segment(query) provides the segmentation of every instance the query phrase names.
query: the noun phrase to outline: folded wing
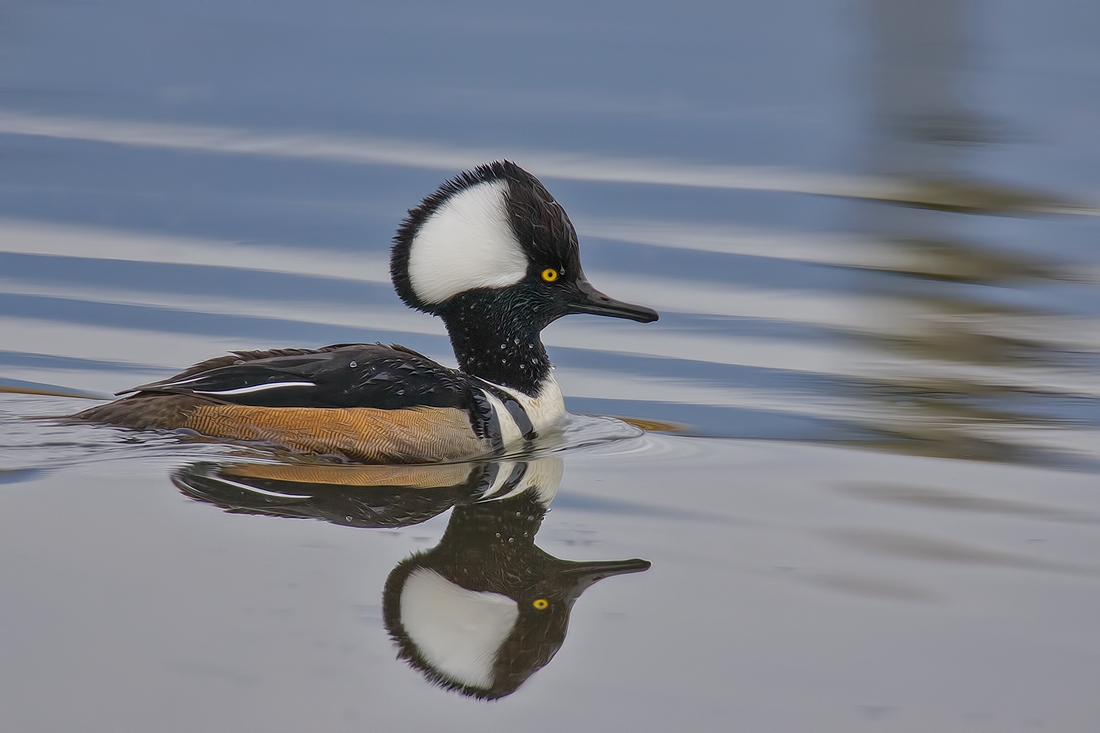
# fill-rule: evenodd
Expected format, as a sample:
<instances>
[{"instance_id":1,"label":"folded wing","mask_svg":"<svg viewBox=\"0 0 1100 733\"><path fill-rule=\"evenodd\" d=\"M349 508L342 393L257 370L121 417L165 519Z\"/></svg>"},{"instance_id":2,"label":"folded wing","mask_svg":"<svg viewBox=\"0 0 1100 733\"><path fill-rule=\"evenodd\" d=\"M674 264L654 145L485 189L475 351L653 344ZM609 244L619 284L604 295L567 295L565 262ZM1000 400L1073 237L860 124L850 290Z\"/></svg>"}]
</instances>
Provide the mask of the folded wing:
<instances>
[{"instance_id":1,"label":"folded wing","mask_svg":"<svg viewBox=\"0 0 1100 733\"><path fill-rule=\"evenodd\" d=\"M465 407L472 403L473 380L460 372L444 367L417 353L402 347L377 344L332 345L318 350L293 350L238 352L231 356L209 360L169 379L136 387L126 392L190 395L225 403L262 407L369 407L381 409L400 409L414 407Z\"/></svg>"}]
</instances>

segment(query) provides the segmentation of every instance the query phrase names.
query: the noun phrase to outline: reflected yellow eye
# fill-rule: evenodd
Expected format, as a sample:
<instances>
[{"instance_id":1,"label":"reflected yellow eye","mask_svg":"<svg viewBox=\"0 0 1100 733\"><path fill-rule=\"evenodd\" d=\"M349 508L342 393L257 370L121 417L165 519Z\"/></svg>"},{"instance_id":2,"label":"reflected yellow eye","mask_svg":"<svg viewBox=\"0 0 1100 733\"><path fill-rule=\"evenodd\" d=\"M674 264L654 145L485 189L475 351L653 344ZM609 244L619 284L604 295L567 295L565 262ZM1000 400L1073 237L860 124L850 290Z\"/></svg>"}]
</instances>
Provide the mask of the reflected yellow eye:
<instances>
[{"instance_id":1,"label":"reflected yellow eye","mask_svg":"<svg viewBox=\"0 0 1100 733\"><path fill-rule=\"evenodd\" d=\"M532 605L537 610L544 610L548 607L549 603L546 599L541 598L534 601ZM545 278L545 272L544 275Z\"/></svg>"},{"instance_id":2,"label":"reflected yellow eye","mask_svg":"<svg viewBox=\"0 0 1100 733\"><path fill-rule=\"evenodd\" d=\"M542 279L547 282L552 282L556 281L559 277L559 273L556 269L550 268L546 268L541 274Z\"/></svg>"}]
</instances>

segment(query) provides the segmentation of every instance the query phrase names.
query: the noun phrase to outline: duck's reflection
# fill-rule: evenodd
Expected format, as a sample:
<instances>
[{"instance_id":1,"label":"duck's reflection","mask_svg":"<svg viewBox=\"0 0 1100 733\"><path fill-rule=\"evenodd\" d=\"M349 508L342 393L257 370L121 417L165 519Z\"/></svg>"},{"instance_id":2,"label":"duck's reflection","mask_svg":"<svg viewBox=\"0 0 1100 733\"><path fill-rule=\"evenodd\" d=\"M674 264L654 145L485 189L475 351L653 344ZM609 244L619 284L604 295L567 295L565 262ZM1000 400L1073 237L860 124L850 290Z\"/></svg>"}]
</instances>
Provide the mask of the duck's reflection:
<instances>
[{"instance_id":1,"label":"duck's reflection","mask_svg":"<svg viewBox=\"0 0 1100 733\"><path fill-rule=\"evenodd\" d=\"M369 528L393 528L417 524L454 507L442 540L431 550L414 554L397 565L386 580L383 596L383 620L403 659L434 683L477 698L494 699L509 695L552 659L564 642L571 608L582 592L596 581L614 575L644 571L651 565L644 560L573 562L552 557L533 542L561 480L563 465L559 458L546 457L527 461L414 466L320 466L248 463L198 463L176 471L172 479L186 495L233 512L297 518L318 518L342 525Z\"/></svg>"}]
</instances>

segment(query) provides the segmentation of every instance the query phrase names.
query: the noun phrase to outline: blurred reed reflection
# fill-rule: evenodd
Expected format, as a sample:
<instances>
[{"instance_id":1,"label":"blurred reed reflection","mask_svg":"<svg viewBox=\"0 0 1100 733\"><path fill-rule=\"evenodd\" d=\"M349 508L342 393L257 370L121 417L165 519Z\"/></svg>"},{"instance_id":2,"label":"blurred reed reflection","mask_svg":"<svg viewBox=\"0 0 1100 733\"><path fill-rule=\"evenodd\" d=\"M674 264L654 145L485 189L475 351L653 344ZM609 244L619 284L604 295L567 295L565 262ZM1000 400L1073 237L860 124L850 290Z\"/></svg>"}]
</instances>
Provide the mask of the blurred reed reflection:
<instances>
[{"instance_id":1,"label":"blurred reed reflection","mask_svg":"<svg viewBox=\"0 0 1100 733\"><path fill-rule=\"evenodd\" d=\"M1095 429L1100 423L1090 375L1095 372L1097 345L1080 315L1067 309L1066 300L1049 297L1050 290L1088 284L1089 277L1034 245L1027 254L1012 251L1011 243L983 235L1006 228L984 227L974 215L993 214L1023 217L1040 208L1033 204L1044 196L983 181L971 174L983 155L1008 139L1000 125L967 107L965 77L975 63L974 34L969 25L972 4L963 0L875 0L867 5L867 25L873 44L867 81L872 131L863 161L869 175L910 181L928 194L899 204L858 203L856 228L879 244L882 259L906 262L903 268L867 273L864 289L881 303L874 327L864 338L885 356L867 393L886 410L877 424L897 438L874 442L887 450L945 457L1011 462L1082 465L1069 434L1053 445L1044 431L1052 427Z\"/></svg>"},{"instance_id":2,"label":"blurred reed reflection","mask_svg":"<svg viewBox=\"0 0 1100 733\"><path fill-rule=\"evenodd\" d=\"M560 482L564 465L556 456L530 460L406 466L351 466L256 463L196 463L175 471L173 481L186 496L221 507L228 512L292 518L314 518L361 529L415 526L449 509L453 510L446 530L436 547L407 557L390 572L383 594L383 621L402 658L433 684L481 699L497 699L514 693L529 677L551 661L564 642L572 607L584 590L604 577L647 570L651 563L641 559L577 562L555 558L533 543Z\"/></svg>"}]
</instances>

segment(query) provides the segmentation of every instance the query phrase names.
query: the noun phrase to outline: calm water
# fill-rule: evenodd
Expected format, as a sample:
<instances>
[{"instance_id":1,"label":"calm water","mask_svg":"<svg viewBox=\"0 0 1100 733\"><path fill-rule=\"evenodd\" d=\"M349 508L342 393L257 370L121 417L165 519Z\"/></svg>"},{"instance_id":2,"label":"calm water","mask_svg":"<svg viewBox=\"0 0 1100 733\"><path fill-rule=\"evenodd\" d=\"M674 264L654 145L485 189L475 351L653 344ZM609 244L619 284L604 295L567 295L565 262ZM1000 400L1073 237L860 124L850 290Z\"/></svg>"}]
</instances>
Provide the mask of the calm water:
<instances>
[{"instance_id":1,"label":"calm water","mask_svg":"<svg viewBox=\"0 0 1100 733\"><path fill-rule=\"evenodd\" d=\"M7 2L0 11L0 731L395 730L1095 731L1100 729L1100 253L1100 4L866 0L823 3L798 1L763 4L396 4L389 9L348 2ZM576 222L589 278L611 296L656 307L663 317L651 326L582 316L560 320L544 334L571 412L633 419L645 434L610 419L578 418L535 458L422 471L286 466L257 450L39 420L231 349L394 340L453 364L441 324L402 307L388 284L388 239L407 209L462 167L509 156L541 177ZM488 648L513 633L496 657L449 668L421 631L441 612L431 585L445 576L471 590L453 605ZM431 679L495 697L491 703L440 688Z\"/></svg>"}]
</instances>

